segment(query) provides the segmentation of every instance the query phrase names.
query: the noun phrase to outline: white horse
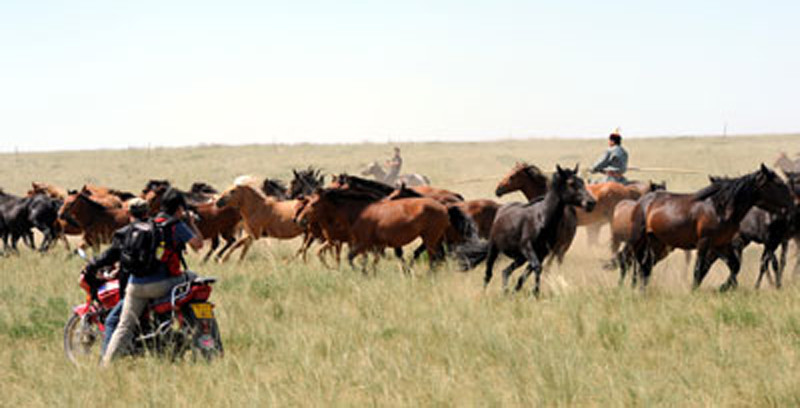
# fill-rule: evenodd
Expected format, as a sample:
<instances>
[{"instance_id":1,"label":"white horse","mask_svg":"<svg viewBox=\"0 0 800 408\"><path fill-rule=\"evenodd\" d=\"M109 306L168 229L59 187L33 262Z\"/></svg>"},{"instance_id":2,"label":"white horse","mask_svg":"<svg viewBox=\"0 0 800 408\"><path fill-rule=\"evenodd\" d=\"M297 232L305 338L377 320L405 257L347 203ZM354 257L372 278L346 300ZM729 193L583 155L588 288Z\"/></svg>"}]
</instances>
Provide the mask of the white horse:
<instances>
[{"instance_id":1,"label":"white horse","mask_svg":"<svg viewBox=\"0 0 800 408\"><path fill-rule=\"evenodd\" d=\"M392 186L398 186L402 183L409 187L425 185L430 185L430 181L426 176L416 173L404 174L394 177L387 173L377 161L374 161L368 165L366 169L361 172L361 175L368 176L373 176L376 180Z\"/></svg>"}]
</instances>

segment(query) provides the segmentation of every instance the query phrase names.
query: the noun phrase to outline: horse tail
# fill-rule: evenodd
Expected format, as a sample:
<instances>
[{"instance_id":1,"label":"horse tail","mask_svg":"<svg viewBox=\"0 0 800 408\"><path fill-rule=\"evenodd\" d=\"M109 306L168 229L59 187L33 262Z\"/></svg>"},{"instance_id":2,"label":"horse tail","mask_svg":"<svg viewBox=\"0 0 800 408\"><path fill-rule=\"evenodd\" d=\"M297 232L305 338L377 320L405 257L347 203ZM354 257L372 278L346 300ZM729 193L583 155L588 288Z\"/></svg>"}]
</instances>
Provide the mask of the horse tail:
<instances>
[{"instance_id":1,"label":"horse tail","mask_svg":"<svg viewBox=\"0 0 800 408\"><path fill-rule=\"evenodd\" d=\"M424 181L425 184L427 185L431 185L430 179L426 176L424 175L420 175Z\"/></svg>"},{"instance_id":2,"label":"horse tail","mask_svg":"<svg viewBox=\"0 0 800 408\"><path fill-rule=\"evenodd\" d=\"M486 260L489 252L489 242L485 240L475 240L467 242L456 249L456 253L459 265L460 271L467 271L477 266Z\"/></svg>"},{"instance_id":3,"label":"horse tail","mask_svg":"<svg viewBox=\"0 0 800 408\"><path fill-rule=\"evenodd\" d=\"M478 240L478 229L476 224L473 219L460 208L456 206L450 206L448 209L448 214L450 223L455 229L463 240L468 242L469 241Z\"/></svg>"}]
</instances>

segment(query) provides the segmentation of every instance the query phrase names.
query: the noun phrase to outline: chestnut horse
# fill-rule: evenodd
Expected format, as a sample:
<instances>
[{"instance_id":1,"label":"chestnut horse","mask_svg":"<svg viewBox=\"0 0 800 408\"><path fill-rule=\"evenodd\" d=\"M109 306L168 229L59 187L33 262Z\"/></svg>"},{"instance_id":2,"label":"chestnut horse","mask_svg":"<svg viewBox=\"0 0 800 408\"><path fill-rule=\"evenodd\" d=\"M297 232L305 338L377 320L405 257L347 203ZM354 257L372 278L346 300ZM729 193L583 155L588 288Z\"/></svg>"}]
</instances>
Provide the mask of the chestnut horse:
<instances>
[{"instance_id":1,"label":"chestnut horse","mask_svg":"<svg viewBox=\"0 0 800 408\"><path fill-rule=\"evenodd\" d=\"M430 198L406 198L394 200L377 200L374 195L356 190L342 189L323 189L311 196L295 217L299 224L304 225L311 219L317 220L324 226L338 226L349 233L347 241L350 246L348 257L349 264L354 268L353 259L359 255L364 255L364 263L362 271L366 273L366 255L370 252L374 254L376 262L386 247L392 247L398 255L402 255L401 248L420 237L430 255L429 260L432 267L435 260L439 258L439 249L450 222L447 207Z\"/></svg>"},{"instance_id":2,"label":"chestnut horse","mask_svg":"<svg viewBox=\"0 0 800 408\"><path fill-rule=\"evenodd\" d=\"M296 200L279 201L265 195L259 190L255 178L248 176L241 176L235 180L233 186L224 191L216 201L216 205L220 208L232 207L238 210L244 222L244 228L247 236L238 240L221 261L227 261L233 251L242 245L243 247L239 260L243 259L253 242L257 239L263 237L271 237L279 239L289 239L297 237L303 233L303 229L293 221L295 208L297 204Z\"/></svg>"},{"instance_id":3,"label":"chestnut horse","mask_svg":"<svg viewBox=\"0 0 800 408\"><path fill-rule=\"evenodd\" d=\"M462 258L462 267L465 271L486 260L484 287L488 286L492 277L494 264L499 254L503 253L513 259L512 263L503 270L503 288L507 290L509 277L513 271L527 262L528 266L516 285L516 291L521 290L530 274L535 272L535 285L532 293L538 296L540 289L540 278L542 271L542 262L552 254L551 249L557 247L562 223L565 219L565 208L572 205L578 205L591 212L596 202L586 189L583 180L577 176L578 169L563 169L557 165L548 190L543 199L530 203L510 203L500 208L492 227L489 240L467 245L460 251Z\"/></svg>"},{"instance_id":4,"label":"chestnut horse","mask_svg":"<svg viewBox=\"0 0 800 408\"><path fill-rule=\"evenodd\" d=\"M548 178L537 166L518 162L507 175L503 177L496 187L495 193L497 197L501 197L506 194L516 191L521 191L529 202L542 198L548 190ZM560 265L563 261L563 257L571 245L576 232L577 222L576 209L572 206L566 206L563 222L560 223L559 238L557 241L558 247L552 249L556 256L548 258L548 264L555 258Z\"/></svg>"},{"instance_id":5,"label":"chestnut horse","mask_svg":"<svg viewBox=\"0 0 800 408\"><path fill-rule=\"evenodd\" d=\"M633 215L634 228L631 243L639 266L642 291L646 287L654 265L674 248L697 249L693 288L699 287L712 264L720 257L725 261L730 271L729 279L719 288L724 291L738 286L737 277L741 264L731 242L739 231L741 221L754 205L775 212L785 212L794 205L788 186L772 171L763 165L755 172L734 179L712 179L711 185L691 194L679 194L660 191L647 194L637 202Z\"/></svg>"},{"instance_id":6,"label":"chestnut horse","mask_svg":"<svg viewBox=\"0 0 800 408\"><path fill-rule=\"evenodd\" d=\"M597 244L600 231L603 225L610 224L613 220L615 208L618 203L623 200L636 200L650 191L665 190L661 185L650 182L645 183L637 182L625 185L613 181L587 185L587 190L595 197L597 204L594 210L590 214L580 208L576 209L577 221L577 226L586 226L587 240L590 245Z\"/></svg>"}]
</instances>

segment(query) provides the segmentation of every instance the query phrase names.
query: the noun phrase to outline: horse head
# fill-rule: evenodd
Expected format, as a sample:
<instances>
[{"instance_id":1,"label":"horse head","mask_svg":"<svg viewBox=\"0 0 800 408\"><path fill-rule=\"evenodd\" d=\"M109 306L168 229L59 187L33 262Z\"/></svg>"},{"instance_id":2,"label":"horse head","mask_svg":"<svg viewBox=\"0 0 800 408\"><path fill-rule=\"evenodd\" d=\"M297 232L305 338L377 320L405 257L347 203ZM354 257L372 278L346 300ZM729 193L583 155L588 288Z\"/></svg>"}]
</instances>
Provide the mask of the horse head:
<instances>
[{"instance_id":1,"label":"horse head","mask_svg":"<svg viewBox=\"0 0 800 408\"><path fill-rule=\"evenodd\" d=\"M545 194L547 190L547 178L537 166L524 163L516 163L510 172L498 183L495 193L498 198L508 193L520 190L524 192L529 199Z\"/></svg>"},{"instance_id":2,"label":"horse head","mask_svg":"<svg viewBox=\"0 0 800 408\"><path fill-rule=\"evenodd\" d=\"M762 163L755 176L756 184L756 205L768 211L784 213L794 207L794 197L789 187L775 172L768 168Z\"/></svg>"},{"instance_id":3,"label":"horse head","mask_svg":"<svg viewBox=\"0 0 800 408\"><path fill-rule=\"evenodd\" d=\"M586 188L585 183L578 175L578 166L577 163L574 169L562 169L560 165L556 165L556 171L553 175L551 183L551 188L566 204L579 206L589 212L593 210L596 204L596 200Z\"/></svg>"}]
</instances>

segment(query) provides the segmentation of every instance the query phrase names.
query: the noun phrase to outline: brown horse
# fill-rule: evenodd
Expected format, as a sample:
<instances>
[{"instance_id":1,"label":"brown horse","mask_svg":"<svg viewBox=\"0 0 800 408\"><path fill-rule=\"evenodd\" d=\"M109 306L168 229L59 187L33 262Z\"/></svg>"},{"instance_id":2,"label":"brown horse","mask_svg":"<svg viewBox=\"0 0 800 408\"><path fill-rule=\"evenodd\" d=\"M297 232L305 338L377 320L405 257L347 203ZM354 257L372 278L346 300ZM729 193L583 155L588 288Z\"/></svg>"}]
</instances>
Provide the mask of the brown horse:
<instances>
[{"instance_id":1,"label":"brown horse","mask_svg":"<svg viewBox=\"0 0 800 408\"><path fill-rule=\"evenodd\" d=\"M259 189L257 181L252 176L241 176L235 180L234 185L222 193L215 203L220 208L231 207L238 210L244 222L244 228L247 236L238 240L221 261L227 261L233 251L242 245L243 247L239 260L243 259L255 239L263 237L270 237L280 239L289 239L297 237L303 233L303 229L293 221L295 208L297 204L296 200L279 201L264 195Z\"/></svg>"},{"instance_id":2,"label":"brown horse","mask_svg":"<svg viewBox=\"0 0 800 408\"><path fill-rule=\"evenodd\" d=\"M762 164L759 170L738 178L728 179L713 179L711 185L693 194L679 194L660 191L647 194L638 201L633 211L634 223L633 236L630 241L640 268L641 288L646 288L653 266L674 248L697 249L697 258L694 271L694 288L699 287L713 262L720 257L725 261L730 271L729 279L720 287L721 291L737 287L737 275L741 265L731 242L738 232L741 221L754 205L770 211L785 212L794 205L789 188L775 173Z\"/></svg>"},{"instance_id":3,"label":"brown horse","mask_svg":"<svg viewBox=\"0 0 800 408\"><path fill-rule=\"evenodd\" d=\"M516 163L512 169L498 184L495 191L496 197L501 197L506 194L516 191L521 191L529 202L531 202L543 197L548 190L548 178L537 166L523 163ZM576 232L577 222L576 209L572 206L567 206L564 210L565 212L563 221L560 223L559 238L557 242L559 246L553 249L555 256L548 259L548 263L555 259L561 265L565 254L568 250L574 238Z\"/></svg>"},{"instance_id":4,"label":"brown horse","mask_svg":"<svg viewBox=\"0 0 800 408\"><path fill-rule=\"evenodd\" d=\"M430 264L440 257L440 248L446 230L451 223L447 208L437 201L427 197L417 198L405 198L394 200L377 200L374 195L354 190L342 189L323 189L311 196L295 218L303 226L311 219L318 220L324 227L337 225L348 231L348 242L350 246L348 261L354 269L353 260L357 255L365 255L363 269L366 273L366 253L374 253L376 262L386 247L394 248L396 253L400 256L402 247L421 237L428 254L435 254L429 257Z\"/></svg>"},{"instance_id":5,"label":"brown horse","mask_svg":"<svg viewBox=\"0 0 800 408\"><path fill-rule=\"evenodd\" d=\"M94 200L94 196L88 189L84 188L78 193L68 196L59 211L59 219L63 220L70 224L76 224L83 232L83 241L79 247L83 248L92 247L95 252L99 251L99 245L111 242L114 231L129 223L129 214L127 210L122 208L110 208Z\"/></svg>"},{"instance_id":6,"label":"brown horse","mask_svg":"<svg viewBox=\"0 0 800 408\"><path fill-rule=\"evenodd\" d=\"M31 197L38 194L44 194L51 198L59 200L64 200L68 194L66 189L57 186L42 182L31 182L31 190L28 191L27 195Z\"/></svg>"}]
</instances>

